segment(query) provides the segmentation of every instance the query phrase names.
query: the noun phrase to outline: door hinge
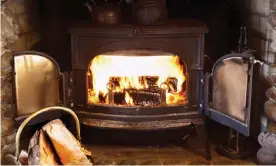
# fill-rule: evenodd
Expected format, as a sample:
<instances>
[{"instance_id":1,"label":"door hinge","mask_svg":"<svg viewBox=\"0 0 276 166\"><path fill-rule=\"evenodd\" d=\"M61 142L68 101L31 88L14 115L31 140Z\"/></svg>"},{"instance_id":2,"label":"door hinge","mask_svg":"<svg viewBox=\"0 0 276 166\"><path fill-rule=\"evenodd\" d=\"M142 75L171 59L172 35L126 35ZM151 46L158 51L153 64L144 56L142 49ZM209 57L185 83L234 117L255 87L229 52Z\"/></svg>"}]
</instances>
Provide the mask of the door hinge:
<instances>
[{"instance_id":1,"label":"door hinge","mask_svg":"<svg viewBox=\"0 0 276 166\"><path fill-rule=\"evenodd\" d=\"M211 111L207 110L204 110L205 115L209 117L211 117Z\"/></svg>"}]
</instances>

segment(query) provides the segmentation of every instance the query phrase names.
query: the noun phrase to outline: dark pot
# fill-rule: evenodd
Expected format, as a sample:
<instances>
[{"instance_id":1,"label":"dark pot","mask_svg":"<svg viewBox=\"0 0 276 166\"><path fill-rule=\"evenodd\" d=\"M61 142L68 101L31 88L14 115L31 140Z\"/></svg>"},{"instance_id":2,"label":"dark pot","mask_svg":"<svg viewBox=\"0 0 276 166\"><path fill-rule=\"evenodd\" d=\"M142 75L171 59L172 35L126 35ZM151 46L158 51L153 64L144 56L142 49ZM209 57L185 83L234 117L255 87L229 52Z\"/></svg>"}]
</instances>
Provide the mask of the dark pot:
<instances>
[{"instance_id":1,"label":"dark pot","mask_svg":"<svg viewBox=\"0 0 276 166\"><path fill-rule=\"evenodd\" d=\"M163 24L167 21L168 14L166 6L166 0L137 0L135 3L135 14L136 20L138 24L146 25L150 25Z\"/></svg>"},{"instance_id":2,"label":"dark pot","mask_svg":"<svg viewBox=\"0 0 276 166\"><path fill-rule=\"evenodd\" d=\"M86 1L85 5L90 13L92 17L92 21L95 23L108 24L119 24L121 20L121 10L119 7L120 2L116 4L111 4L106 3L106 4L100 6L96 6L96 4L93 0L92 2L94 2L94 7L91 3L87 2Z\"/></svg>"}]
</instances>

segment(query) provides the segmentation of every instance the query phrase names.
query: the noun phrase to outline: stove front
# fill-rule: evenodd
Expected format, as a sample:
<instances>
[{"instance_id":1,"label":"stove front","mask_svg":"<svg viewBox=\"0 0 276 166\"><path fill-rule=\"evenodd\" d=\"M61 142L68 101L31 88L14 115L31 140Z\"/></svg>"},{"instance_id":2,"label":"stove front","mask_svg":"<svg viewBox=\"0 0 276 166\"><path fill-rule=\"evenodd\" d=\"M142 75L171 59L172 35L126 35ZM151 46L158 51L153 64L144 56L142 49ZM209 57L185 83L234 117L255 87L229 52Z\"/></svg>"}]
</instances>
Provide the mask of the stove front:
<instances>
[{"instance_id":1,"label":"stove front","mask_svg":"<svg viewBox=\"0 0 276 166\"><path fill-rule=\"evenodd\" d=\"M70 29L72 53L72 71L65 74L67 80L65 86L67 105L77 112L81 122L85 125L93 127L138 130L157 130L171 128L177 128L193 124L203 124L201 115L203 103L202 99L203 95L203 71L204 35L207 31L206 25L198 21L190 20L185 21L171 21L167 24L158 26L146 26L124 25L104 26L81 23L74 24Z\"/></svg>"},{"instance_id":2,"label":"stove front","mask_svg":"<svg viewBox=\"0 0 276 166\"><path fill-rule=\"evenodd\" d=\"M72 108L76 113L81 123L89 128L94 127L98 128L133 131L148 131L178 128L191 125L205 145L206 159L210 158L206 127L203 119L209 118L237 131L237 137L229 137L238 139L238 132L249 137L250 131L251 96L253 75L253 67L255 63L260 63L253 55L253 51L248 49L247 44L236 53L232 53L221 57L213 65L212 72L203 74L204 44L204 37L207 32L206 25L198 21L189 20L183 21L170 21L166 24L156 26L116 25L108 26L79 23L74 25L70 28L71 40L71 46L72 70L61 73L59 66L55 60L44 53L28 51L14 53L13 66L14 88L17 110L18 122L38 110L48 107L60 105ZM29 86L31 80L33 86ZM32 94L29 98L25 96ZM89 134L85 131L84 135Z\"/></svg>"}]
</instances>

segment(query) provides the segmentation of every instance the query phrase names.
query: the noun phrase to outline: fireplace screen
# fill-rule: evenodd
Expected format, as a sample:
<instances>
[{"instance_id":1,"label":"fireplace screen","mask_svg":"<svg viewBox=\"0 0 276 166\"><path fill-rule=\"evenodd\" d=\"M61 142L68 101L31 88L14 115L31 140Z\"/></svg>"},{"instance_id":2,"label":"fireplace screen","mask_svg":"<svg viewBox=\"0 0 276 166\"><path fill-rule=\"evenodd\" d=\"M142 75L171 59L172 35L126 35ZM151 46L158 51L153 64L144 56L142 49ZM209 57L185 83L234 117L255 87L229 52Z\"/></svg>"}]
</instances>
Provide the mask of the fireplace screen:
<instances>
[{"instance_id":1,"label":"fireplace screen","mask_svg":"<svg viewBox=\"0 0 276 166\"><path fill-rule=\"evenodd\" d=\"M113 106L146 107L152 106L177 105L183 105L187 104L186 92L187 88L187 71L185 63L177 56L169 53L145 50L127 50L123 51L115 51L99 55L92 59L89 65L87 75L87 100L88 104L110 104Z\"/></svg>"},{"instance_id":2,"label":"fireplace screen","mask_svg":"<svg viewBox=\"0 0 276 166\"><path fill-rule=\"evenodd\" d=\"M216 68L214 76L213 93L213 108L221 112L231 116L239 120L244 121L245 119L246 98L248 79L248 64L240 57L230 57L232 58L225 59L218 64Z\"/></svg>"}]
</instances>

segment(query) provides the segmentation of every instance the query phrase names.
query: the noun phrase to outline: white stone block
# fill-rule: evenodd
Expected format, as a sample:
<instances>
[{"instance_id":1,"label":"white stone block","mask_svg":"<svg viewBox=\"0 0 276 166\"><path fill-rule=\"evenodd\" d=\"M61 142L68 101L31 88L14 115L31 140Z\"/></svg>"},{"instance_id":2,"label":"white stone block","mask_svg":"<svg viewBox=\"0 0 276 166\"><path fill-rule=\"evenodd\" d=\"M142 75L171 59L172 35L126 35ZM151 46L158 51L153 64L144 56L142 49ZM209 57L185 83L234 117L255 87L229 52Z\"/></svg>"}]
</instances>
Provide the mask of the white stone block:
<instances>
[{"instance_id":1,"label":"white stone block","mask_svg":"<svg viewBox=\"0 0 276 166\"><path fill-rule=\"evenodd\" d=\"M262 33L262 35L266 36L266 38L270 39L275 40L276 33L274 29L272 28L268 22L266 17L260 17L260 33Z\"/></svg>"},{"instance_id":2,"label":"white stone block","mask_svg":"<svg viewBox=\"0 0 276 166\"><path fill-rule=\"evenodd\" d=\"M267 65L263 65L259 68L260 72L259 70L260 74L264 77L267 77L269 73L269 66Z\"/></svg>"},{"instance_id":3,"label":"white stone block","mask_svg":"<svg viewBox=\"0 0 276 166\"><path fill-rule=\"evenodd\" d=\"M270 48L271 50L276 52L276 40L272 41L270 44Z\"/></svg>"},{"instance_id":4,"label":"white stone block","mask_svg":"<svg viewBox=\"0 0 276 166\"><path fill-rule=\"evenodd\" d=\"M276 159L275 155L276 157L276 153L264 147L262 147L258 150L257 154L257 158L261 165L262 164L275 164Z\"/></svg>"},{"instance_id":5,"label":"white stone block","mask_svg":"<svg viewBox=\"0 0 276 166\"><path fill-rule=\"evenodd\" d=\"M264 35L270 34L269 33L270 25L269 24L266 17L260 17L260 32Z\"/></svg>"},{"instance_id":6,"label":"white stone block","mask_svg":"<svg viewBox=\"0 0 276 166\"><path fill-rule=\"evenodd\" d=\"M270 9L276 11L276 0L270 0Z\"/></svg>"},{"instance_id":7,"label":"white stone block","mask_svg":"<svg viewBox=\"0 0 276 166\"><path fill-rule=\"evenodd\" d=\"M249 23L251 28L257 31L261 30L260 29L260 16L256 15L257 14L252 14L251 16L250 14L249 20L250 18Z\"/></svg>"},{"instance_id":8,"label":"white stone block","mask_svg":"<svg viewBox=\"0 0 276 166\"><path fill-rule=\"evenodd\" d=\"M257 10L257 1L259 0L250 0L249 2L250 6L250 10L253 12L256 12Z\"/></svg>"},{"instance_id":9,"label":"white stone block","mask_svg":"<svg viewBox=\"0 0 276 166\"><path fill-rule=\"evenodd\" d=\"M267 61L273 63L275 63L276 61L276 52L266 52Z\"/></svg>"},{"instance_id":10,"label":"white stone block","mask_svg":"<svg viewBox=\"0 0 276 166\"><path fill-rule=\"evenodd\" d=\"M255 13L258 13L264 15L268 15L268 14L270 10L269 0L251 0L251 11Z\"/></svg>"},{"instance_id":11,"label":"white stone block","mask_svg":"<svg viewBox=\"0 0 276 166\"><path fill-rule=\"evenodd\" d=\"M261 51L265 52L265 54L263 55L267 56L267 52L269 51L269 41L263 40L261 40L261 49L260 47Z\"/></svg>"},{"instance_id":12,"label":"white stone block","mask_svg":"<svg viewBox=\"0 0 276 166\"><path fill-rule=\"evenodd\" d=\"M272 31L271 30L271 34L270 32L269 37L272 41L270 44L270 50L274 52L276 52L276 30Z\"/></svg>"},{"instance_id":13,"label":"white stone block","mask_svg":"<svg viewBox=\"0 0 276 166\"><path fill-rule=\"evenodd\" d=\"M264 111L268 118L273 121L275 122L276 120L276 105L272 100L268 100L267 102L266 100L264 107Z\"/></svg>"}]
</instances>

